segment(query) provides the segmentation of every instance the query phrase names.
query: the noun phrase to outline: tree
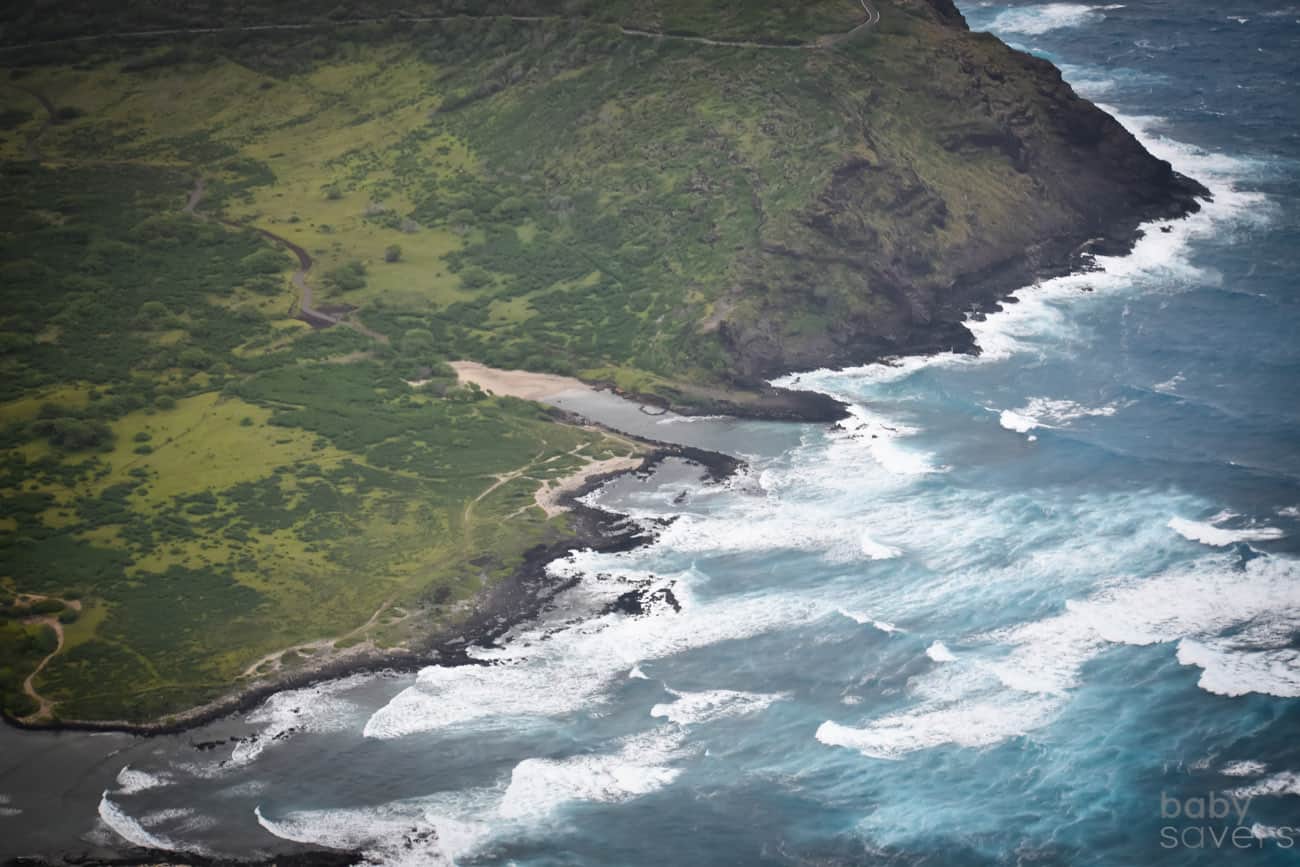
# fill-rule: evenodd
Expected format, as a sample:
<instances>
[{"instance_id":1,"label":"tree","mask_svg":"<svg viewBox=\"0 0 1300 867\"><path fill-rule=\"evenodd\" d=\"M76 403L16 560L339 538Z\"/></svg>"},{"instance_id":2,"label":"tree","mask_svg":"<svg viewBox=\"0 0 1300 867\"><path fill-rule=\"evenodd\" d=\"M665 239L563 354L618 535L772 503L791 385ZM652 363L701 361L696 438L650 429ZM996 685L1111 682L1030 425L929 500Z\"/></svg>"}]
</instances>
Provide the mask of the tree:
<instances>
[{"instance_id":1,"label":"tree","mask_svg":"<svg viewBox=\"0 0 1300 867\"><path fill-rule=\"evenodd\" d=\"M353 260L330 271L327 276L331 283L342 291L352 291L364 288L367 284L365 264L358 260Z\"/></svg>"},{"instance_id":2,"label":"tree","mask_svg":"<svg viewBox=\"0 0 1300 867\"><path fill-rule=\"evenodd\" d=\"M173 316L165 304L157 300L145 301L139 308L136 317L136 325L143 329L159 329L167 327L173 320Z\"/></svg>"},{"instance_id":3,"label":"tree","mask_svg":"<svg viewBox=\"0 0 1300 867\"><path fill-rule=\"evenodd\" d=\"M459 275L462 285L468 289L475 289L482 288L492 282L492 278L490 274L482 268L478 266L469 266L461 271Z\"/></svg>"},{"instance_id":4,"label":"tree","mask_svg":"<svg viewBox=\"0 0 1300 867\"><path fill-rule=\"evenodd\" d=\"M267 247L264 247L243 258L242 263L245 267L247 273L254 275L276 274L284 271L289 263L284 254L278 250Z\"/></svg>"},{"instance_id":5,"label":"tree","mask_svg":"<svg viewBox=\"0 0 1300 867\"><path fill-rule=\"evenodd\" d=\"M408 356L417 356L430 351L434 348L435 342L434 335L427 329L408 329L402 336L400 345L403 353Z\"/></svg>"},{"instance_id":6,"label":"tree","mask_svg":"<svg viewBox=\"0 0 1300 867\"><path fill-rule=\"evenodd\" d=\"M68 418L43 418L33 423L33 432L48 439L54 445L67 451L79 451L94 448L104 448L110 446L113 440L113 433L103 422Z\"/></svg>"},{"instance_id":7,"label":"tree","mask_svg":"<svg viewBox=\"0 0 1300 867\"><path fill-rule=\"evenodd\" d=\"M205 369L211 365L212 360L207 353L197 347L190 347L182 351L179 356L179 361L182 367L199 370Z\"/></svg>"},{"instance_id":8,"label":"tree","mask_svg":"<svg viewBox=\"0 0 1300 867\"><path fill-rule=\"evenodd\" d=\"M385 262L392 263L398 262L401 258L402 250L399 245L394 244L388 246L385 251L384 256Z\"/></svg>"}]
</instances>

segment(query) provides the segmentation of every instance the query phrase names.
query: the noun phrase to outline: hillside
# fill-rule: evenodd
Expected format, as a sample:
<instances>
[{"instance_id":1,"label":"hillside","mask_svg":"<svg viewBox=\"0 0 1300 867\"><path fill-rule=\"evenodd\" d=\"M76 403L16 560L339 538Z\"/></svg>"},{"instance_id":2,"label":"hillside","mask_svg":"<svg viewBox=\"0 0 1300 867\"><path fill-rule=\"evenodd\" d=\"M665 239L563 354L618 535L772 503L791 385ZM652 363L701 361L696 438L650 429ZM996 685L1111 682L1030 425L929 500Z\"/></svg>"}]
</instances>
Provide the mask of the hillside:
<instances>
[{"instance_id":1,"label":"hillside","mask_svg":"<svg viewBox=\"0 0 1300 867\"><path fill-rule=\"evenodd\" d=\"M537 487L594 461L635 455L640 446L554 420L535 405L456 386L445 361L460 359L602 380L688 408L827 418L833 407L766 388L764 378L792 369L859 362L892 353L969 346L960 315L1039 273L1070 266L1089 242L1122 248L1142 219L1187 213L1201 189L1149 155L1112 119L1075 95L1052 66L969 30L947 0L691 3L650 1L537 3L400 6L406 21L380 23L397 5L55 3L0 19L6 74L0 118L4 265L0 595L14 596L0 625L0 691L11 715L149 720L224 694L232 683L283 676L350 647L407 647L463 617L470 600L517 567L531 547L573 536L569 517L548 515L533 499ZM138 35L138 31L215 28L223 32ZM105 30L137 36L80 39Z\"/></svg>"}]
</instances>

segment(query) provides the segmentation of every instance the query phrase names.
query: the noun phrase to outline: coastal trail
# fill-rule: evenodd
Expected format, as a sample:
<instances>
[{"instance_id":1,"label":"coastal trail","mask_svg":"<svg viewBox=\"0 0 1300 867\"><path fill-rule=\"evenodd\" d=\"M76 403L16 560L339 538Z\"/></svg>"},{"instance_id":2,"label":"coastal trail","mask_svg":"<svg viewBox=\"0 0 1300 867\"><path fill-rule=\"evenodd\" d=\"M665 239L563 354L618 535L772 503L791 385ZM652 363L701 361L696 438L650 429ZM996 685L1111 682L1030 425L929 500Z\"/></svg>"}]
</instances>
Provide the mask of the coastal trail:
<instances>
[{"instance_id":1,"label":"coastal trail","mask_svg":"<svg viewBox=\"0 0 1300 867\"><path fill-rule=\"evenodd\" d=\"M261 667L271 664L273 668L265 674L274 674L284 671L283 657L291 651L306 655L317 661L335 662L349 652L349 648L338 648L340 644L351 641L371 629L377 622L382 614L396 603L396 597L389 597L380 605L364 623L340 636L322 639L281 649L268 654L254 661L239 675L237 679L247 679L257 676ZM368 638L352 646L361 647L365 644L374 643ZM406 612L402 619L410 616L410 612Z\"/></svg>"}]
</instances>

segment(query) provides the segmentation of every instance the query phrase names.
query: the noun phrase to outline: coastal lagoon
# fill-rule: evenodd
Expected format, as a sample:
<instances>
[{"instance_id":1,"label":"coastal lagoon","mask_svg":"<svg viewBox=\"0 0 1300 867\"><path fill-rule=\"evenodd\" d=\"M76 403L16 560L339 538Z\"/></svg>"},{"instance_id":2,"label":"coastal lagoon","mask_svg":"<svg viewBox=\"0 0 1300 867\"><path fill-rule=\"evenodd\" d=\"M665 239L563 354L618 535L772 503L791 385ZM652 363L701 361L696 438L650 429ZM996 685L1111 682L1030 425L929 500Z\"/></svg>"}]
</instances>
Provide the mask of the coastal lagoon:
<instances>
[{"instance_id":1,"label":"coastal lagoon","mask_svg":"<svg viewBox=\"0 0 1300 867\"><path fill-rule=\"evenodd\" d=\"M971 323L981 354L922 357L850 370L794 373L777 384L827 393L851 404L851 418L836 426L642 416L622 425L744 457L747 469L718 485L673 462L649 479L621 478L590 497L594 505L662 526L654 544L618 554L578 554L550 566L557 581L576 581L541 617L473 655L484 664L349 678L275 696L251 713L168 738L0 731L0 856L126 852L131 846L255 858L308 845L362 851L377 864L651 865L738 864L1291 864L1300 827L1300 389L1300 124L1295 116L1300 10L1277 3L1180 4L1143 0L1121 6L966 4L970 24L1055 61L1082 94L1106 106L1155 153L1211 189L1215 198L1189 219L1150 226L1130 256L1097 259L1096 270L1021 289L1003 311Z\"/></svg>"}]
</instances>

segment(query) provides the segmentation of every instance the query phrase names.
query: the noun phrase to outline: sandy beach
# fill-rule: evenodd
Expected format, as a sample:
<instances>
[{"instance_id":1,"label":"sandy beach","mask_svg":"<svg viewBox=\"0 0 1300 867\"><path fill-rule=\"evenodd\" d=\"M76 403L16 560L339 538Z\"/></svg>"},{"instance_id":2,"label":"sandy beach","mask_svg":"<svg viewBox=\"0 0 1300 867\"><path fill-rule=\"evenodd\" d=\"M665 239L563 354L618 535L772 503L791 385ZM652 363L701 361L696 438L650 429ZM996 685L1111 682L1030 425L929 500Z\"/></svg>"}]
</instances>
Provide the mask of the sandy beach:
<instances>
[{"instance_id":1,"label":"sandy beach","mask_svg":"<svg viewBox=\"0 0 1300 867\"><path fill-rule=\"evenodd\" d=\"M566 496L580 490L592 479L609 474L633 470L641 466L645 460L645 455L634 455L592 461L570 475L557 480L545 482L537 490L535 494L536 503L550 518L569 510L569 506L565 502Z\"/></svg>"},{"instance_id":2,"label":"sandy beach","mask_svg":"<svg viewBox=\"0 0 1300 867\"><path fill-rule=\"evenodd\" d=\"M483 389L501 395L506 395L528 400L542 401L565 392L582 391L594 393L596 389L576 378L521 370L503 370L468 361L450 362L461 382L473 382Z\"/></svg>"}]
</instances>

